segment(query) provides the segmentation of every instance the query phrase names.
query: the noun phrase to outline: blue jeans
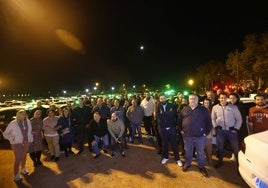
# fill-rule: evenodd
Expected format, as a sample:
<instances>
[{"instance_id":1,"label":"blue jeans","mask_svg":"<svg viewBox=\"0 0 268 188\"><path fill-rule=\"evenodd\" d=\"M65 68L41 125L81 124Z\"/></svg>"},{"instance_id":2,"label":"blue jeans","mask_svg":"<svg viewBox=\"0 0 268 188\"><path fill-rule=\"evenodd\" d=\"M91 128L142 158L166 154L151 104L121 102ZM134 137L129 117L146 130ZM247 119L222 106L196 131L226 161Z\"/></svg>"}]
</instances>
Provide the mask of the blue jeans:
<instances>
[{"instance_id":1,"label":"blue jeans","mask_svg":"<svg viewBox=\"0 0 268 188\"><path fill-rule=\"evenodd\" d=\"M226 141L228 140L236 157L237 160L238 151L239 151L238 134L235 132L229 131L231 130L226 130L218 129L217 132L217 142L218 148L217 146L218 154L218 158L221 163L223 161L224 153L224 149Z\"/></svg>"},{"instance_id":2,"label":"blue jeans","mask_svg":"<svg viewBox=\"0 0 268 188\"><path fill-rule=\"evenodd\" d=\"M100 154L100 149L98 145L100 139L102 139L102 140L104 144L103 148L104 150L108 150L109 140L108 134L106 134L102 137L99 137L95 135L94 134L94 138L96 142L97 143L93 146L93 150L96 155Z\"/></svg>"},{"instance_id":3,"label":"blue jeans","mask_svg":"<svg viewBox=\"0 0 268 188\"><path fill-rule=\"evenodd\" d=\"M132 141L134 142L136 130L137 130L138 134L138 141L141 142L142 140L142 139L141 124L137 124L131 123L132 133L131 138L132 136Z\"/></svg>"},{"instance_id":4,"label":"blue jeans","mask_svg":"<svg viewBox=\"0 0 268 188\"><path fill-rule=\"evenodd\" d=\"M168 155L169 149L168 147L170 142L171 146L171 147L173 151L176 162L178 160L180 160L178 152L178 147L177 134L176 127L174 126L167 128L161 128L161 133L163 149L163 157L168 159L169 157L169 153Z\"/></svg>"},{"instance_id":5,"label":"blue jeans","mask_svg":"<svg viewBox=\"0 0 268 188\"><path fill-rule=\"evenodd\" d=\"M206 140L206 136L196 137L188 137L183 135L185 153L186 161L186 165L189 166L190 166L192 161L194 147L197 154L197 158L198 166L199 168L203 168L206 164L205 153Z\"/></svg>"}]
</instances>

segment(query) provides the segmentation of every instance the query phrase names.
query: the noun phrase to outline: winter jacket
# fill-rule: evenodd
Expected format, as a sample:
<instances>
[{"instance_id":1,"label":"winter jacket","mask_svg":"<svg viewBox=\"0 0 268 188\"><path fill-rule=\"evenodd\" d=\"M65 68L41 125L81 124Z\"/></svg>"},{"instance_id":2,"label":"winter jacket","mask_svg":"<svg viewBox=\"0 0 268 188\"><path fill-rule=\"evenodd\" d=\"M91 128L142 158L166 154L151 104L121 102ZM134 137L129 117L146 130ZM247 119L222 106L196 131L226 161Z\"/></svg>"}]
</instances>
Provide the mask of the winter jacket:
<instances>
[{"instance_id":1,"label":"winter jacket","mask_svg":"<svg viewBox=\"0 0 268 188\"><path fill-rule=\"evenodd\" d=\"M193 137L198 137L205 136L209 134L212 128L212 124L210 114L206 108L202 106L198 105L197 107L193 109L189 106L185 106L179 114L178 118L178 122L179 130L183 132L181 133L186 136Z\"/></svg>"},{"instance_id":2,"label":"winter jacket","mask_svg":"<svg viewBox=\"0 0 268 188\"><path fill-rule=\"evenodd\" d=\"M224 105L225 106L218 104L214 106L213 106L211 114L212 123L214 128L218 129L219 128L225 130L233 130L238 131L240 128L242 124L242 119L241 114L236 106L232 104L228 104Z\"/></svg>"},{"instance_id":3,"label":"winter jacket","mask_svg":"<svg viewBox=\"0 0 268 188\"><path fill-rule=\"evenodd\" d=\"M166 103L166 105L165 110L162 103L159 103L158 107L157 108L157 113L156 111L158 123L159 124L161 128L172 127L172 126L176 126L176 110L175 105L174 105L171 103Z\"/></svg>"},{"instance_id":4,"label":"winter jacket","mask_svg":"<svg viewBox=\"0 0 268 188\"><path fill-rule=\"evenodd\" d=\"M9 140L10 144L19 144L23 143L23 136L17 120L12 120L14 121L11 121L3 133L3 136L7 139ZM30 120L27 120L28 130L28 142L33 142L32 128Z\"/></svg>"}]
</instances>

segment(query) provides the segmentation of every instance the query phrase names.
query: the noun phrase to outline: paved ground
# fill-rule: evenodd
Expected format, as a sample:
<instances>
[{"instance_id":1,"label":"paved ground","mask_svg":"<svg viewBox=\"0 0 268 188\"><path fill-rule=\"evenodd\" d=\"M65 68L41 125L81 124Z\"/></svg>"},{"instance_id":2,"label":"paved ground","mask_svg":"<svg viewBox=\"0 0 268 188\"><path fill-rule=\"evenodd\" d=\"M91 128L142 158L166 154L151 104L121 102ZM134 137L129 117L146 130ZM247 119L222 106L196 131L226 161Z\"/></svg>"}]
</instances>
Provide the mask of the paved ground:
<instances>
[{"instance_id":1,"label":"paved ground","mask_svg":"<svg viewBox=\"0 0 268 188\"><path fill-rule=\"evenodd\" d=\"M107 154L103 154L95 160L90 152L85 151L80 155L72 155L67 158L62 154L61 158L57 163L49 161L46 151L43 153L42 158L44 165L34 168L28 156L26 167L30 171L29 175L23 177L22 183L18 184L14 183L13 178L13 163L14 157L10 147L9 143L1 143L0 148L0 188L31 187L45 188L66 187L78 188L82 187L103 188L109 187L145 188L149 187L160 188L169 188L182 187L197 188L207 187L212 188L217 187L221 188L238 187L248 187L241 178L237 175L234 167L234 163L225 158L225 165L216 171L213 167L208 167L210 178L203 177L196 166L196 161L187 173L182 172L182 168L177 166L172 156L165 166L160 164L161 156L157 154L154 146L154 142L144 139L144 145L132 144L128 145L130 149L126 150L126 157L124 158L119 155L112 157Z\"/></svg>"}]
</instances>

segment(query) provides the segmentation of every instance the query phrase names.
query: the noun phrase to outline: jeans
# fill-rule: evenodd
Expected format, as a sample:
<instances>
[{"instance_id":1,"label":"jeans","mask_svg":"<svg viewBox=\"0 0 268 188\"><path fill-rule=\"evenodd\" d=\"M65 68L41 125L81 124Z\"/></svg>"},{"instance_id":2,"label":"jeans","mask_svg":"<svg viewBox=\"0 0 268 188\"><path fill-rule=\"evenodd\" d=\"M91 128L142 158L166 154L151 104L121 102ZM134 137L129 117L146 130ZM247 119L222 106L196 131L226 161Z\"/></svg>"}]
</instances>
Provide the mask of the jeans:
<instances>
[{"instance_id":1,"label":"jeans","mask_svg":"<svg viewBox=\"0 0 268 188\"><path fill-rule=\"evenodd\" d=\"M206 164L205 153L206 140L206 136L197 137L193 137L183 136L185 150L186 164L188 166L190 166L192 161L194 147L197 154L197 160L199 168L203 168Z\"/></svg>"},{"instance_id":2,"label":"jeans","mask_svg":"<svg viewBox=\"0 0 268 188\"><path fill-rule=\"evenodd\" d=\"M131 123L132 133L131 138L132 136L132 141L136 140L135 139L135 135L137 129L138 135L138 141L141 142L142 140L142 139L141 124L137 124Z\"/></svg>"},{"instance_id":3,"label":"jeans","mask_svg":"<svg viewBox=\"0 0 268 188\"><path fill-rule=\"evenodd\" d=\"M168 149L169 151L168 146L170 142L171 146L171 147L173 151L176 162L178 160L180 160L178 152L178 148L177 133L176 128L175 126L171 126L173 127L165 128L167 127L161 128L161 133L163 149L163 157L168 159L169 158Z\"/></svg>"},{"instance_id":4,"label":"jeans","mask_svg":"<svg viewBox=\"0 0 268 188\"><path fill-rule=\"evenodd\" d=\"M94 139L96 143L95 144L94 146L93 144L93 150L96 155L99 155L100 153L100 149L98 145L98 144L101 138L104 144L103 146L103 150L108 150L109 140L108 134L103 135L105 136L99 137L95 135L94 134Z\"/></svg>"},{"instance_id":5,"label":"jeans","mask_svg":"<svg viewBox=\"0 0 268 188\"><path fill-rule=\"evenodd\" d=\"M225 130L219 129L217 131L217 137L218 153L218 158L221 163L223 160L224 154L224 150L225 144L227 140L229 141L230 145L231 146L237 160L237 158L239 149L238 136L236 132L233 132L229 130Z\"/></svg>"}]
</instances>

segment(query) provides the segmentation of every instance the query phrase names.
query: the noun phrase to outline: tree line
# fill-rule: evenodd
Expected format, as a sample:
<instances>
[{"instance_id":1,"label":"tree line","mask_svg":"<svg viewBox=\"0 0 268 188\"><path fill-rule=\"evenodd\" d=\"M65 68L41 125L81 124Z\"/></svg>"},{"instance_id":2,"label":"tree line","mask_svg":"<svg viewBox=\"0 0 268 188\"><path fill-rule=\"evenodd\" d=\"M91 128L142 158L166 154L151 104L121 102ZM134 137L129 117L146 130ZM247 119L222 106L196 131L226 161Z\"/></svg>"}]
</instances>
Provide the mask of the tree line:
<instances>
[{"instance_id":1,"label":"tree line","mask_svg":"<svg viewBox=\"0 0 268 188\"><path fill-rule=\"evenodd\" d=\"M263 33L259 34L256 33L247 35L243 42L243 49L240 51L237 49L234 51L228 53L227 58L225 62L223 62L212 60L205 64L198 67L196 71L195 78L197 87L196 89L208 90L214 87L222 87L231 84L235 85L237 87L241 87L245 89L254 90L263 90L267 86L268 80L268 32Z\"/></svg>"}]
</instances>

